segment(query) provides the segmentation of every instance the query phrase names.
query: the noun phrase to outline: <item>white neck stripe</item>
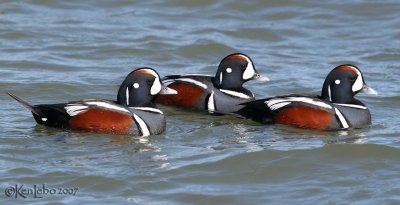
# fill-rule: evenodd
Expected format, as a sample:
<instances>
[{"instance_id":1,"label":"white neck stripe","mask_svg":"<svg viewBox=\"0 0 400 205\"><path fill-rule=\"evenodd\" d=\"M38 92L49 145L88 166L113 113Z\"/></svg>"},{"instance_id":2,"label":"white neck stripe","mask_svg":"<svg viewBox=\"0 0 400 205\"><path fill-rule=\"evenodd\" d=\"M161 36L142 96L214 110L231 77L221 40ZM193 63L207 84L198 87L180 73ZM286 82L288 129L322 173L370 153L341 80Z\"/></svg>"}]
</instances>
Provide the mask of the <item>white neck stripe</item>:
<instances>
[{"instance_id":1,"label":"white neck stripe","mask_svg":"<svg viewBox=\"0 0 400 205\"><path fill-rule=\"evenodd\" d=\"M366 106L351 104L345 104L335 103L333 104L346 107L350 107L360 109L367 109L367 107Z\"/></svg>"},{"instance_id":2,"label":"white neck stripe","mask_svg":"<svg viewBox=\"0 0 400 205\"><path fill-rule=\"evenodd\" d=\"M129 87L127 87L126 92L126 104L129 105Z\"/></svg>"},{"instance_id":3,"label":"white neck stripe","mask_svg":"<svg viewBox=\"0 0 400 205\"><path fill-rule=\"evenodd\" d=\"M331 88L329 84L328 89L328 93L330 103L332 101L331 94Z\"/></svg>"},{"instance_id":4,"label":"white neck stripe","mask_svg":"<svg viewBox=\"0 0 400 205\"><path fill-rule=\"evenodd\" d=\"M155 108L147 107L131 107L138 110L153 112L156 113L162 114L164 113L160 110Z\"/></svg>"},{"instance_id":5,"label":"white neck stripe","mask_svg":"<svg viewBox=\"0 0 400 205\"><path fill-rule=\"evenodd\" d=\"M222 92L229 95L245 99L250 99L251 97L243 93L229 90L222 89L218 89Z\"/></svg>"}]
</instances>

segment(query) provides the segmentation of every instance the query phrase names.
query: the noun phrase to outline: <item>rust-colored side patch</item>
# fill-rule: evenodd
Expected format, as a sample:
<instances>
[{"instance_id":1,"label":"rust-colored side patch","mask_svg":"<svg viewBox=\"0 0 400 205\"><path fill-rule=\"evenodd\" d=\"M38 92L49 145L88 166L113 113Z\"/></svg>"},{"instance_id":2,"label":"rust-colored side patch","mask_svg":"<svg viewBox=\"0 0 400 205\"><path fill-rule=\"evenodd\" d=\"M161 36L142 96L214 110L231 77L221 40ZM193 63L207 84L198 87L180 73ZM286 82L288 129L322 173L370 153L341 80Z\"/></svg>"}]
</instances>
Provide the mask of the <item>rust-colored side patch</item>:
<instances>
[{"instance_id":1,"label":"rust-colored side patch","mask_svg":"<svg viewBox=\"0 0 400 205\"><path fill-rule=\"evenodd\" d=\"M321 110L305 106L297 106L284 109L277 114L275 119L275 123L278 124L290 125L293 126L306 129L312 129L323 130L327 129L333 117L331 113Z\"/></svg>"},{"instance_id":2,"label":"rust-colored side patch","mask_svg":"<svg viewBox=\"0 0 400 205\"><path fill-rule=\"evenodd\" d=\"M128 134L129 129L133 121L131 116L127 114L122 113L109 110L101 109L90 109L87 111L79 114L70 119L69 124L71 129L76 130L86 131L93 132L105 133Z\"/></svg>"},{"instance_id":3,"label":"rust-colored side patch","mask_svg":"<svg viewBox=\"0 0 400 205\"><path fill-rule=\"evenodd\" d=\"M178 94L168 95L158 95L155 100L155 102L160 104L167 105L171 105L180 106L188 108L195 108L200 98L204 93L203 89L199 87L187 84L173 84L169 86L167 87L169 87L176 90Z\"/></svg>"}]
</instances>

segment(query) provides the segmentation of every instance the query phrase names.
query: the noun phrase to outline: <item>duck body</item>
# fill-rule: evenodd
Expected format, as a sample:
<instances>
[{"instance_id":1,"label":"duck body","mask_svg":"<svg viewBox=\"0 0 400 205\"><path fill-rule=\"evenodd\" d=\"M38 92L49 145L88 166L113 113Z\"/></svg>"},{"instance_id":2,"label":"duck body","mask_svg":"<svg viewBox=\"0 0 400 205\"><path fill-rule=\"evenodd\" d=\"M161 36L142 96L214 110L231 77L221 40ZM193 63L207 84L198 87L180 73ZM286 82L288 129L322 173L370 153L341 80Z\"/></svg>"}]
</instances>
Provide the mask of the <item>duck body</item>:
<instances>
[{"instance_id":1,"label":"duck body","mask_svg":"<svg viewBox=\"0 0 400 205\"><path fill-rule=\"evenodd\" d=\"M171 96L157 96L154 101L155 103L199 110L206 111L210 113L228 114L237 111L244 106L240 103L242 103L254 100L254 94L249 90L243 87L243 84L248 81L254 79L262 79L255 69L252 60L247 55L240 53L235 53L229 55L222 59L214 76L192 74L180 75L171 75L163 78L162 82L169 87L176 90L178 94ZM264 77L263 79L268 79Z\"/></svg>"},{"instance_id":2,"label":"duck body","mask_svg":"<svg viewBox=\"0 0 400 205\"><path fill-rule=\"evenodd\" d=\"M366 85L364 79L360 70L353 65L345 64L334 68L328 75L323 85L321 96L300 95L296 94L272 97L244 103L245 107L234 113L244 117L266 124L281 124L306 129L329 130L340 130L354 128L361 128L371 125L371 115L369 109L360 101L353 97L359 92L364 92L372 94L377 94L374 90Z\"/></svg>"},{"instance_id":3,"label":"duck body","mask_svg":"<svg viewBox=\"0 0 400 205\"><path fill-rule=\"evenodd\" d=\"M172 97L170 96L158 96L155 102L166 105L170 105L199 110L205 110L211 113L230 113L238 110L244 106L239 104L241 104L255 99L252 92L244 88L238 90L218 89L213 82L215 78L211 76L191 75L174 75L172 76L166 76L162 82L169 87L177 91L178 94Z\"/></svg>"},{"instance_id":4,"label":"duck body","mask_svg":"<svg viewBox=\"0 0 400 205\"><path fill-rule=\"evenodd\" d=\"M158 75L153 69L147 68L142 68L134 71L129 74L121 85L117 97L117 101L97 100L92 99L88 100L73 101L66 103L32 105L12 93L7 93L13 98L31 111L36 122L42 125L59 128L80 131L103 133L123 134L137 136L146 136L160 134L165 130L166 124L165 118L163 112L155 107L151 101L154 96L158 94L173 94L177 92L162 86Z\"/></svg>"},{"instance_id":5,"label":"duck body","mask_svg":"<svg viewBox=\"0 0 400 205\"><path fill-rule=\"evenodd\" d=\"M238 111L237 113L243 116L265 124L283 124L305 129L330 130L338 130L352 128L361 128L371 124L371 115L369 110L365 105L360 102L353 104L338 104L320 99L316 96L298 95L288 95L284 96L278 96L271 98L262 99L254 101L248 103L244 103L245 107Z\"/></svg>"}]
</instances>

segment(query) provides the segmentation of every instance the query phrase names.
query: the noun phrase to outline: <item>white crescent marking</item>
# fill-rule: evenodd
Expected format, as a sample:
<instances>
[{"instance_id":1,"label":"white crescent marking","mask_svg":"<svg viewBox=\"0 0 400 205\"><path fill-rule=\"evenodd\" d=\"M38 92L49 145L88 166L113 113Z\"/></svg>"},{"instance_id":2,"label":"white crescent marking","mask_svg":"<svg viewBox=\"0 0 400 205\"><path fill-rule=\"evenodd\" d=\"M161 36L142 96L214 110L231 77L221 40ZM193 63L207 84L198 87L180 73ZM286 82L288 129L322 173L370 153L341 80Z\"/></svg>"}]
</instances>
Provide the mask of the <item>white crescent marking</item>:
<instances>
[{"instance_id":1,"label":"white crescent marking","mask_svg":"<svg viewBox=\"0 0 400 205\"><path fill-rule=\"evenodd\" d=\"M213 90L210 96L207 104L208 110L210 113L213 113L215 110L214 93L214 92Z\"/></svg>"},{"instance_id":2,"label":"white crescent marking","mask_svg":"<svg viewBox=\"0 0 400 205\"><path fill-rule=\"evenodd\" d=\"M143 120L143 119L138 116L139 115L133 114L133 116L136 121L137 122L138 122L140 130L141 130L142 134L142 136L149 136L150 134L149 130L146 124Z\"/></svg>"},{"instance_id":3,"label":"white crescent marking","mask_svg":"<svg viewBox=\"0 0 400 205\"><path fill-rule=\"evenodd\" d=\"M340 111L336 108L334 108L335 110L335 112L339 119L342 126L342 128L349 128L349 126L346 120Z\"/></svg>"}]
</instances>

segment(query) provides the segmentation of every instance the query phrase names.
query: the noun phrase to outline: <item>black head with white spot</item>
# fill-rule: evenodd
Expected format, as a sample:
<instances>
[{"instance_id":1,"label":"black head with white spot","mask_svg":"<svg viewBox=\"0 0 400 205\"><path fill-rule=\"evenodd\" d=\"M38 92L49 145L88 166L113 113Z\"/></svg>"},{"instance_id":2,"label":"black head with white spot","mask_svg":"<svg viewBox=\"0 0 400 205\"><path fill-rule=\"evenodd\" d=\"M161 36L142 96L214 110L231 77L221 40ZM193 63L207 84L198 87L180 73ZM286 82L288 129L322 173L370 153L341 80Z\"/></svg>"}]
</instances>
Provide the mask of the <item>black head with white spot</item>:
<instances>
[{"instance_id":1,"label":"black head with white spot","mask_svg":"<svg viewBox=\"0 0 400 205\"><path fill-rule=\"evenodd\" d=\"M374 90L366 85L364 78L361 72L357 67L353 65L345 64L346 65L341 65L333 69L328 75L323 85L321 98L336 103L351 104L356 102L354 96L359 92L363 92L373 94L377 94Z\"/></svg>"},{"instance_id":2,"label":"black head with white spot","mask_svg":"<svg viewBox=\"0 0 400 205\"><path fill-rule=\"evenodd\" d=\"M250 57L244 54L240 53L235 53L229 55L222 59L219 65L214 81L215 86L222 89L232 90L236 90L241 89L244 82L254 79L260 79L261 77L255 68L253 62Z\"/></svg>"},{"instance_id":3,"label":"black head with white spot","mask_svg":"<svg viewBox=\"0 0 400 205\"><path fill-rule=\"evenodd\" d=\"M163 85L158 74L154 69L145 67L146 68L140 68L133 71L129 74L127 76L120 86L117 97L117 103L122 105L126 105L132 107L148 106L153 107L152 99L158 94L176 94L176 91Z\"/></svg>"}]
</instances>

